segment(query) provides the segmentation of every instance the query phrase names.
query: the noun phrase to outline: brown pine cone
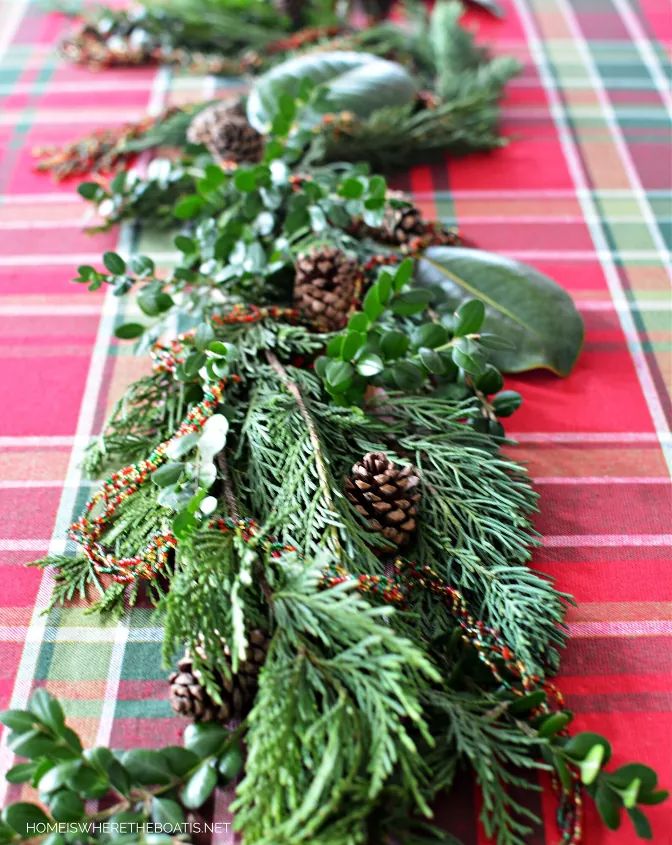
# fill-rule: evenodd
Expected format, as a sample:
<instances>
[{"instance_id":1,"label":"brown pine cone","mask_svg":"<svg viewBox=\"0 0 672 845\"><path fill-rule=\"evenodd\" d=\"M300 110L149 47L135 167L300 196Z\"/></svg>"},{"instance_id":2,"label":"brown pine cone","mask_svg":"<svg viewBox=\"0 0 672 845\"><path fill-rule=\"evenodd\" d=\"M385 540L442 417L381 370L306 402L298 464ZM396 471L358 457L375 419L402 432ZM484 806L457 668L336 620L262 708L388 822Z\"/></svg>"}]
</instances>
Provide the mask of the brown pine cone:
<instances>
[{"instance_id":1,"label":"brown pine cone","mask_svg":"<svg viewBox=\"0 0 672 845\"><path fill-rule=\"evenodd\" d=\"M419 488L420 480L415 470L411 466L400 467L382 453L370 452L354 465L350 477L346 478L345 489L347 497L357 510L367 521L371 529L400 547L407 544L416 530L416 518L421 494Z\"/></svg>"},{"instance_id":2,"label":"brown pine cone","mask_svg":"<svg viewBox=\"0 0 672 845\"><path fill-rule=\"evenodd\" d=\"M196 721L214 721L226 723L234 719L242 719L251 707L256 693L259 673L265 661L270 640L266 633L257 628L248 633L249 644L247 660L239 664L237 674L230 673L228 677L218 675L218 683L222 704L216 703L205 689L188 653L183 656L178 663L178 670L169 676L171 705L176 714ZM227 661L230 663L228 647L224 646Z\"/></svg>"},{"instance_id":3,"label":"brown pine cone","mask_svg":"<svg viewBox=\"0 0 672 845\"><path fill-rule=\"evenodd\" d=\"M246 119L244 110L239 100L229 99L214 104L199 112L193 119L187 131L187 138L190 143L205 145L214 158L220 161L247 162L258 162L263 155L264 137L253 128Z\"/></svg>"},{"instance_id":4,"label":"brown pine cone","mask_svg":"<svg viewBox=\"0 0 672 845\"><path fill-rule=\"evenodd\" d=\"M356 297L357 287L361 277L361 269L357 261L335 247L325 246L319 247L299 256L297 261L294 291L294 304L297 309L321 331L337 331L346 324L349 312Z\"/></svg>"}]
</instances>

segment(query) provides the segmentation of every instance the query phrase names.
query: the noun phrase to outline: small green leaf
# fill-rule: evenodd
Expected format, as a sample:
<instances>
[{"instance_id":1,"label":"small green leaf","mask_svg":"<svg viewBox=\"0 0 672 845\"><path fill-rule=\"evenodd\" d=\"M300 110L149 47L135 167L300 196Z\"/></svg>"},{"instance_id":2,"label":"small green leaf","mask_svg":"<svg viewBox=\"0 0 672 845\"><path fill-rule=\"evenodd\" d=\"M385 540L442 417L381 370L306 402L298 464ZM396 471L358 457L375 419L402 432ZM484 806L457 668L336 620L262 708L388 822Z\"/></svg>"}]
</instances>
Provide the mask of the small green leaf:
<instances>
[{"instance_id":1,"label":"small green leaf","mask_svg":"<svg viewBox=\"0 0 672 845\"><path fill-rule=\"evenodd\" d=\"M174 208L174 213L177 218L185 220L194 218L201 210L204 204L202 198L195 194L182 197L176 204Z\"/></svg>"},{"instance_id":2,"label":"small green leaf","mask_svg":"<svg viewBox=\"0 0 672 845\"><path fill-rule=\"evenodd\" d=\"M242 751L238 745L234 745L225 752L218 761L218 771L225 781L230 781L237 777L242 770L244 761Z\"/></svg>"},{"instance_id":3,"label":"small green leaf","mask_svg":"<svg viewBox=\"0 0 672 845\"><path fill-rule=\"evenodd\" d=\"M638 836L643 839L649 840L653 839L653 832L650 824L644 813L638 807L634 807L630 808L627 808L627 812L632 822Z\"/></svg>"},{"instance_id":4,"label":"small green leaf","mask_svg":"<svg viewBox=\"0 0 672 845\"><path fill-rule=\"evenodd\" d=\"M237 190L246 193L252 192L256 189L257 183L256 174L254 169L247 169L239 168L236 172L234 178L234 184Z\"/></svg>"},{"instance_id":5,"label":"small green leaf","mask_svg":"<svg viewBox=\"0 0 672 845\"><path fill-rule=\"evenodd\" d=\"M392 303L392 311L396 314L402 316L410 316L426 309L432 297L431 291L420 289L413 289L399 295Z\"/></svg>"},{"instance_id":6,"label":"small green leaf","mask_svg":"<svg viewBox=\"0 0 672 845\"><path fill-rule=\"evenodd\" d=\"M452 349L452 357L455 364L469 374L478 377L484 371L485 365L485 361L482 353L477 343L469 338L461 337L456 341L455 345Z\"/></svg>"},{"instance_id":7,"label":"small green leaf","mask_svg":"<svg viewBox=\"0 0 672 845\"><path fill-rule=\"evenodd\" d=\"M376 321L379 316L384 312L384 305L380 302L378 288L374 284L366 294L363 301L362 306L364 312L371 322Z\"/></svg>"},{"instance_id":8,"label":"small green leaf","mask_svg":"<svg viewBox=\"0 0 672 845\"><path fill-rule=\"evenodd\" d=\"M18 833L23 838L31 839L29 832L33 830L35 825L42 824L48 824L50 820L41 808L35 804L23 802L18 802L7 806L2 812L2 821Z\"/></svg>"},{"instance_id":9,"label":"small green leaf","mask_svg":"<svg viewBox=\"0 0 672 845\"><path fill-rule=\"evenodd\" d=\"M31 780L36 768L35 762L29 762L27 763L20 763L14 766L7 771L5 778L9 783L16 784L27 782Z\"/></svg>"},{"instance_id":10,"label":"small green leaf","mask_svg":"<svg viewBox=\"0 0 672 845\"><path fill-rule=\"evenodd\" d=\"M209 797L217 783L217 772L210 761L206 761L198 768L185 784L180 793L180 798L184 806L190 809L196 809L202 806Z\"/></svg>"},{"instance_id":11,"label":"small green leaf","mask_svg":"<svg viewBox=\"0 0 672 845\"><path fill-rule=\"evenodd\" d=\"M327 383L335 392L342 393L351 385L354 374L354 369L350 363L343 361L330 361L325 370L325 375Z\"/></svg>"},{"instance_id":12,"label":"small green leaf","mask_svg":"<svg viewBox=\"0 0 672 845\"><path fill-rule=\"evenodd\" d=\"M384 364L381 358L377 355L373 353L366 353L356 362L356 370L361 376L368 377L374 376L383 371Z\"/></svg>"},{"instance_id":13,"label":"small green leaf","mask_svg":"<svg viewBox=\"0 0 672 845\"><path fill-rule=\"evenodd\" d=\"M199 524L198 520L191 511L186 508L177 513L172 522L173 532L178 540L185 540L195 531Z\"/></svg>"},{"instance_id":14,"label":"small green leaf","mask_svg":"<svg viewBox=\"0 0 672 845\"><path fill-rule=\"evenodd\" d=\"M582 761L595 744L599 744L603 746L604 750L604 764L608 762L611 756L611 749L610 745L606 739L598 734L590 732L582 732L571 737L563 747L563 751L574 760L578 761Z\"/></svg>"},{"instance_id":15,"label":"small green leaf","mask_svg":"<svg viewBox=\"0 0 672 845\"><path fill-rule=\"evenodd\" d=\"M563 759L558 756L554 756L553 761L559 779L564 789L568 792L570 792L572 785L572 776L569 769Z\"/></svg>"},{"instance_id":16,"label":"small green leaf","mask_svg":"<svg viewBox=\"0 0 672 845\"><path fill-rule=\"evenodd\" d=\"M94 200L102 188L97 183L93 182L83 182L78 185L77 192L84 198L88 200Z\"/></svg>"},{"instance_id":17,"label":"small green leaf","mask_svg":"<svg viewBox=\"0 0 672 845\"><path fill-rule=\"evenodd\" d=\"M492 401L493 406L497 415L501 417L506 417L510 416L519 408L522 403L522 396L515 391L502 391L496 395Z\"/></svg>"},{"instance_id":18,"label":"small green leaf","mask_svg":"<svg viewBox=\"0 0 672 845\"><path fill-rule=\"evenodd\" d=\"M173 773L179 777L183 777L188 772L196 767L199 762L199 757L193 751L177 746L170 746L162 749L161 754L167 762Z\"/></svg>"},{"instance_id":19,"label":"small green leaf","mask_svg":"<svg viewBox=\"0 0 672 845\"><path fill-rule=\"evenodd\" d=\"M561 711L547 716L543 721L538 730L539 736L545 738L553 736L566 727L571 721L573 717L571 713L567 711Z\"/></svg>"},{"instance_id":20,"label":"small green leaf","mask_svg":"<svg viewBox=\"0 0 672 845\"><path fill-rule=\"evenodd\" d=\"M196 253L198 249L197 242L192 238L182 235L177 235L174 239L174 244L177 249L184 254L189 254Z\"/></svg>"},{"instance_id":21,"label":"small green leaf","mask_svg":"<svg viewBox=\"0 0 672 845\"><path fill-rule=\"evenodd\" d=\"M131 267L134 273L141 276L149 276L155 273L155 266L154 262L150 257L143 255L138 255L131 258Z\"/></svg>"},{"instance_id":22,"label":"small green leaf","mask_svg":"<svg viewBox=\"0 0 672 845\"><path fill-rule=\"evenodd\" d=\"M70 760L59 764L49 769L40 780L38 784L38 788L41 792L48 793L53 792L60 788L69 781L82 764L80 760Z\"/></svg>"},{"instance_id":23,"label":"small green leaf","mask_svg":"<svg viewBox=\"0 0 672 845\"><path fill-rule=\"evenodd\" d=\"M70 823L79 821L84 816L84 804L81 798L74 792L70 790L61 790L51 799L49 807L51 814L56 821L64 823L68 822Z\"/></svg>"},{"instance_id":24,"label":"small green leaf","mask_svg":"<svg viewBox=\"0 0 672 845\"><path fill-rule=\"evenodd\" d=\"M355 177L348 177L341 182L338 189L339 195L347 199L358 199L363 195L365 188L363 181Z\"/></svg>"},{"instance_id":25,"label":"small green leaf","mask_svg":"<svg viewBox=\"0 0 672 845\"><path fill-rule=\"evenodd\" d=\"M145 326L138 323L126 323L117 327L115 331L115 336L120 339L128 340L140 337L145 332Z\"/></svg>"},{"instance_id":26,"label":"small green leaf","mask_svg":"<svg viewBox=\"0 0 672 845\"><path fill-rule=\"evenodd\" d=\"M479 300L469 300L459 307L455 313L455 322L454 335L458 337L476 333L480 330L485 318L485 308L483 303Z\"/></svg>"},{"instance_id":27,"label":"small green leaf","mask_svg":"<svg viewBox=\"0 0 672 845\"><path fill-rule=\"evenodd\" d=\"M115 275L121 275L125 273L126 269L126 263L121 257L121 256L114 252L109 251L104 253L103 258L103 264L109 272Z\"/></svg>"},{"instance_id":28,"label":"small green leaf","mask_svg":"<svg viewBox=\"0 0 672 845\"><path fill-rule=\"evenodd\" d=\"M218 357L226 358L229 354L232 345L219 341L215 340L208 344L207 351Z\"/></svg>"},{"instance_id":29,"label":"small green leaf","mask_svg":"<svg viewBox=\"0 0 672 845\"><path fill-rule=\"evenodd\" d=\"M434 322L430 322L422 325L413 331L413 343L416 348L423 347L434 349L446 343L448 339L448 333L445 327L439 323Z\"/></svg>"},{"instance_id":30,"label":"small green leaf","mask_svg":"<svg viewBox=\"0 0 672 845\"><path fill-rule=\"evenodd\" d=\"M503 379L501 374L498 369L491 364L487 364L482 374L477 378L475 382L477 389L488 395L495 393L501 389L503 385Z\"/></svg>"},{"instance_id":31,"label":"small green leaf","mask_svg":"<svg viewBox=\"0 0 672 845\"><path fill-rule=\"evenodd\" d=\"M145 749L134 749L124 753L121 761L134 782L146 785L167 784L171 779L171 775L168 769L167 763L158 751Z\"/></svg>"},{"instance_id":32,"label":"small green leaf","mask_svg":"<svg viewBox=\"0 0 672 845\"><path fill-rule=\"evenodd\" d=\"M345 336L344 334L338 334L329 340L326 349L326 353L329 358L341 358L341 352Z\"/></svg>"},{"instance_id":33,"label":"small green leaf","mask_svg":"<svg viewBox=\"0 0 672 845\"><path fill-rule=\"evenodd\" d=\"M53 740L46 736L43 731L35 730L16 734L10 734L8 741L8 745L13 752L18 756L26 757L32 759L42 756L47 756L56 752L57 748Z\"/></svg>"},{"instance_id":34,"label":"small green leaf","mask_svg":"<svg viewBox=\"0 0 672 845\"><path fill-rule=\"evenodd\" d=\"M581 780L587 786L593 783L597 777L603 764L605 753L604 747L600 744L595 744L586 755L579 765Z\"/></svg>"},{"instance_id":35,"label":"small green leaf","mask_svg":"<svg viewBox=\"0 0 672 845\"><path fill-rule=\"evenodd\" d=\"M220 725L210 722L203 723L193 723L187 726L184 732L184 744L186 748L202 758L211 755L217 754L221 752L229 737L228 731Z\"/></svg>"},{"instance_id":36,"label":"small green leaf","mask_svg":"<svg viewBox=\"0 0 672 845\"><path fill-rule=\"evenodd\" d=\"M32 731L39 720L34 714L28 711L15 709L9 709L0 713L0 723L5 725L17 734L23 732Z\"/></svg>"},{"instance_id":37,"label":"small green leaf","mask_svg":"<svg viewBox=\"0 0 672 845\"><path fill-rule=\"evenodd\" d=\"M100 797L108 792L109 786L109 780L107 772L102 772L88 765L80 765L68 779L68 785L83 796L89 798Z\"/></svg>"},{"instance_id":38,"label":"small green leaf","mask_svg":"<svg viewBox=\"0 0 672 845\"><path fill-rule=\"evenodd\" d=\"M435 350L423 347L419 349L419 357L421 362L430 373L437 375L443 375L446 371L446 366L442 358Z\"/></svg>"},{"instance_id":39,"label":"small green leaf","mask_svg":"<svg viewBox=\"0 0 672 845\"><path fill-rule=\"evenodd\" d=\"M343 342L341 353L342 360L348 361L351 360L364 345L366 341L366 336L362 333L355 331L348 331Z\"/></svg>"},{"instance_id":40,"label":"small green leaf","mask_svg":"<svg viewBox=\"0 0 672 845\"><path fill-rule=\"evenodd\" d=\"M538 690L518 698L511 703L509 707L509 711L512 715L523 714L539 707L546 699L546 693L542 690Z\"/></svg>"},{"instance_id":41,"label":"small green leaf","mask_svg":"<svg viewBox=\"0 0 672 845\"><path fill-rule=\"evenodd\" d=\"M199 371L206 361L206 353L198 351L190 354L184 362L184 373L188 379L192 379L196 377Z\"/></svg>"},{"instance_id":42,"label":"small green leaf","mask_svg":"<svg viewBox=\"0 0 672 845\"><path fill-rule=\"evenodd\" d=\"M381 338L380 347L382 354L386 360L396 359L403 356L409 348L409 340L406 334L397 330L391 330L384 333Z\"/></svg>"},{"instance_id":43,"label":"small green leaf","mask_svg":"<svg viewBox=\"0 0 672 845\"><path fill-rule=\"evenodd\" d=\"M368 329L370 325L370 321L366 314L361 312L357 312L350 317L348 324L348 329L352 331L365 333Z\"/></svg>"},{"instance_id":44,"label":"small green leaf","mask_svg":"<svg viewBox=\"0 0 672 845\"><path fill-rule=\"evenodd\" d=\"M392 374L394 381L399 388L405 391L411 391L415 390L421 386L424 380L424 375L421 369L409 361L399 361L392 367Z\"/></svg>"},{"instance_id":45,"label":"small green leaf","mask_svg":"<svg viewBox=\"0 0 672 845\"><path fill-rule=\"evenodd\" d=\"M184 464L176 462L171 462L159 467L152 475L152 479L155 484L160 487L166 487L176 483L184 471Z\"/></svg>"},{"instance_id":46,"label":"small green leaf","mask_svg":"<svg viewBox=\"0 0 672 845\"><path fill-rule=\"evenodd\" d=\"M393 281L395 291L398 292L410 281L414 271L415 264L415 260L411 258L405 258L398 266L394 274Z\"/></svg>"},{"instance_id":47,"label":"small green leaf","mask_svg":"<svg viewBox=\"0 0 672 845\"><path fill-rule=\"evenodd\" d=\"M621 802L617 794L604 783L599 783L595 795L595 802L599 813L606 826L611 830L617 830L620 825L620 814Z\"/></svg>"},{"instance_id":48,"label":"small green leaf","mask_svg":"<svg viewBox=\"0 0 672 845\"><path fill-rule=\"evenodd\" d=\"M182 809L178 803L170 799L157 796L153 796L152 803L151 816L154 823L160 825L169 825L173 827L184 824L185 819L185 815Z\"/></svg>"},{"instance_id":49,"label":"small green leaf","mask_svg":"<svg viewBox=\"0 0 672 845\"><path fill-rule=\"evenodd\" d=\"M653 769L645 765L637 763L630 763L622 766L609 774L609 782L618 788L623 789L627 788L633 780L638 779L642 787L642 792L648 792L656 788L657 782L657 774Z\"/></svg>"},{"instance_id":50,"label":"small green leaf","mask_svg":"<svg viewBox=\"0 0 672 845\"><path fill-rule=\"evenodd\" d=\"M639 799L639 803L645 805L656 805L661 803L668 799L670 793L666 790L659 790L646 793L640 794Z\"/></svg>"}]
</instances>

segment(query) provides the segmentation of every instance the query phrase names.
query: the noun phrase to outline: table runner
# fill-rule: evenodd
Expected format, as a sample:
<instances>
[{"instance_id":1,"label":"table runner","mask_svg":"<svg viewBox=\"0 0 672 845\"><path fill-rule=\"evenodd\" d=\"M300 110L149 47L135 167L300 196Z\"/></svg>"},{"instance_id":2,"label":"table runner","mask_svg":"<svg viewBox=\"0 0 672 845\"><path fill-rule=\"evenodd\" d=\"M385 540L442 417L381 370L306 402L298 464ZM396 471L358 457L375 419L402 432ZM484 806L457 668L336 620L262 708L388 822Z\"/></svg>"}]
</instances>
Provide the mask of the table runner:
<instances>
[{"instance_id":1,"label":"table runner","mask_svg":"<svg viewBox=\"0 0 672 845\"><path fill-rule=\"evenodd\" d=\"M542 372L506 379L526 400L508 428L519 442L513 456L527 462L542 500L537 525L545 539L533 563L576 597L560 683L580 730L598 730L613 739L615 765L633 757L658 769L663 786L672 786L672 570L670 398L667 391L672 376L670 279L672 224L669 61L672 17L661 0L507 0L503 22L475 10L466 18L494 50L516 55L524 64L523 73L509 86L502 126L513 142L501 151L417 168L395 179L428 215L456 225L475 244L529 262L559 281L573 296L586 322L586 347L573 375L564 381ZM178 740L183 724L171 716L160 655L161 633L148 610L136 609L125 622L102 625L78 606L42 614L49 600L51 578L23 564L48 552L63 551L67 527L92 490L79 465L89 437L99 431L110 404L147 365L111 337L126 304L70 284L77 264L97 262L104 249L141 250L171 261L170 241L130 227L93 238L83 233L86 210L72 183L58 185L32 171L31 148L73 139L91 129L137 119L150 110L211 96L215 88L236 88L239 83L153 70L111 70L97 74L62 63L54 49L68 22L24 0L0 0L0 708L24 706L33 687L42 685L63 699L69 719L88 743L149 747ZM485 845L474 788L464 783L458 804L446 802L439 810L466 845ZM626 825L617 834L603 831L589 807L585 843L625 844L638 841ZM672 843L672 812L666 805L650 810L658 843ZM541 798L544 827L530 845L556 841L553 798ZM233 843L224 792L213 810L222 824L212 842ZM22 793L1 783L0 805ZM0 744L0 772L12 764L5 743Z\"/></svg>"}]
</instances>

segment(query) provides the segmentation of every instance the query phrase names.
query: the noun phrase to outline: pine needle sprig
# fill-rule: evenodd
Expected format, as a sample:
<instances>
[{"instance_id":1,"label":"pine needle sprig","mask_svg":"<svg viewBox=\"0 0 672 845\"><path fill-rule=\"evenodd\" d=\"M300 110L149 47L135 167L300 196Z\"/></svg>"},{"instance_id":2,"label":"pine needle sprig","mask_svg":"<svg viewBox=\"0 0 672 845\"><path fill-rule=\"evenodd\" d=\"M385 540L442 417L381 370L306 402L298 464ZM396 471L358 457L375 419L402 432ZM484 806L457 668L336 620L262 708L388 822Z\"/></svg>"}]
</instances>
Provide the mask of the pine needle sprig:
<instances>
[{"instance_id":1,"label":"pine needle sprig","mask_svg":"<svg viewBox=\"0 0 672 845\"><path fill-rule=\"evenodd\" d=\"M231 663L225 650L227 645L237 661L238 651L234 644L234 614L242 611L243 606L259 607L252 590L240 590L239 578L241 561L237 551L233 533L206 529L194 535L178 547L175 575L172 580L170 590L159 607L164 619L164 635L163 654L166 665L171 665L183 648L187 649L208 693L216 702L221 703L221 682L218 677L231 677Z\"/></svg>"},{"instance_id":2,"label":"pine needle sprig","mask_svg":"<svg viewBox=\"0 0 672 845\"><path fill-rule=\"evenodd\" d=\"M169 373L155 372L132 383L115 405L106 422L103 432L88 447L83 467L89 475L96 476L107 467L131 464L146 457L155 446L172 436L193 401L199 401L200 397L190 386L178 381Z\"/></svg>"},{"instance_id":3,"label":"pine needle sprig","mask_svg":"<svg viewBox=\"0 0 672 845\"><path fill-rule=\"evenodd\" d=\"M445 689L430 691L426 697L436 731L437 745L429 756L439 758L446 749L455 748L458 754L473 767L483 795L483 806L481 817L486 833L498 845L527 845L530 836L540 821L536 814L514 794L520 790L540 791L531 774L551 769L540 760L540 747L545 741L534 731L522 727L504 712L497 697L457 693Z\"/></svg>"},{"instance_id":4,"label":"pine needle sprig","mask_svg":"<svg viewBox=\"0 0 672 845\"><path fill-rule=\"evenodd\" d=\"M411 725L431 743L424 724L419 696L430 679L438 680L435 670L412 642L398 636L385 621L392 609L371 607L347 585L325 590L320 587L325 560L321 558L312 565L299 565L276 572L273 605L278 626L261 679L256 705L248 718L250 749L245 778L239 787L235 806L238 827L257 843L343 843L363 841L365 819L394 769L400 767L407 789L419 792L425 771L410 731Z\"/></svg>"},{"instance_id":5,"label":"pine needle sprig","mask_svg":"<svg viewBox=\"0 0 672 845\"><path fill-rule=\"evenodd\" d=\"M245 465L243 485L249 509L266 523L270 532L276 532L285 540L297 546L304 554L312 555L325 545L340 560L353 559L365 566L375 564L366 530L351 508L342 492L342 483L331 458L331 442L324 433L327 421L343 416L343 412L319 399L319 379L293 367L282 368L282 374L270 367L265 378L259 378L250 398L249 407L241 433L241 456Z\"/></svg>"},{"instance_id":6,"label":"pine needle sprig","mask_svg":"<svg viewBox=\"0 0 672 845\"><path fill-rule=\"evenodd\" d=\"M93 589L93 595L97 594L102 597L105 591L98 574L91 562L84 555L72 555L61 554L47 556L29 564L39 569L51 571L53 579L53 587L48 606L48 610L60 605L67 604L77 599L84 601L91 598Z\"/></svg>"}]
</instances>

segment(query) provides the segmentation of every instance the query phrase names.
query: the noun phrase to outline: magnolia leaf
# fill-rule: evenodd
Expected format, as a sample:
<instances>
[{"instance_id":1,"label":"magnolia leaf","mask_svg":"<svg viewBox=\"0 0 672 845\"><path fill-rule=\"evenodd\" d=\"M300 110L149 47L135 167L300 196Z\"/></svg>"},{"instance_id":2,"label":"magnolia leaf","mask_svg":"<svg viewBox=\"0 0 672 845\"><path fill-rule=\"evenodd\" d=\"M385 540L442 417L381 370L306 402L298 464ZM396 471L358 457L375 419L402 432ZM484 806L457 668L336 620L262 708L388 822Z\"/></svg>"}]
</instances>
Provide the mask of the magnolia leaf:
<instances>
[{"instance_id":1,"label":"magnolia leaf","mask_svg":"<svg viewBox=\"0 0 672 845\"><path fill-rule=\"evenodd\" d=\"M402 65L379 58L372 54L347 51L333 51L311 53L290 59L258 78L247 100L247 118L254 128L263 133L267 132L278 109L281 95L288 94L296 99L305 79L323 89L321 104L329 111L348 111L365 118L374 110L389 106L399 106L412 102L417 92L417 83ZM313 123L318 123L322 116L316 112L313 117Z\"/></svg>"},{"instance_id":2,"label":"magnolia leaf","mask_svg":"<svg viewBox=\"0 0 672 845\"><path fill-rule=\"evenodd\" d=\"M438 297L443 296L453 308L470 299L481 299L486 309L485 330L513 343L514 350L493 350L492 361L503 372L519 372L537 368L546 368L561 376L568 375L576 362L583 342L583 323L569 295L552 280L528 265L488 252L468 248L434 247L426 251L416 266L416 284L435 289Z\"/></svg>"}]
</instances>

